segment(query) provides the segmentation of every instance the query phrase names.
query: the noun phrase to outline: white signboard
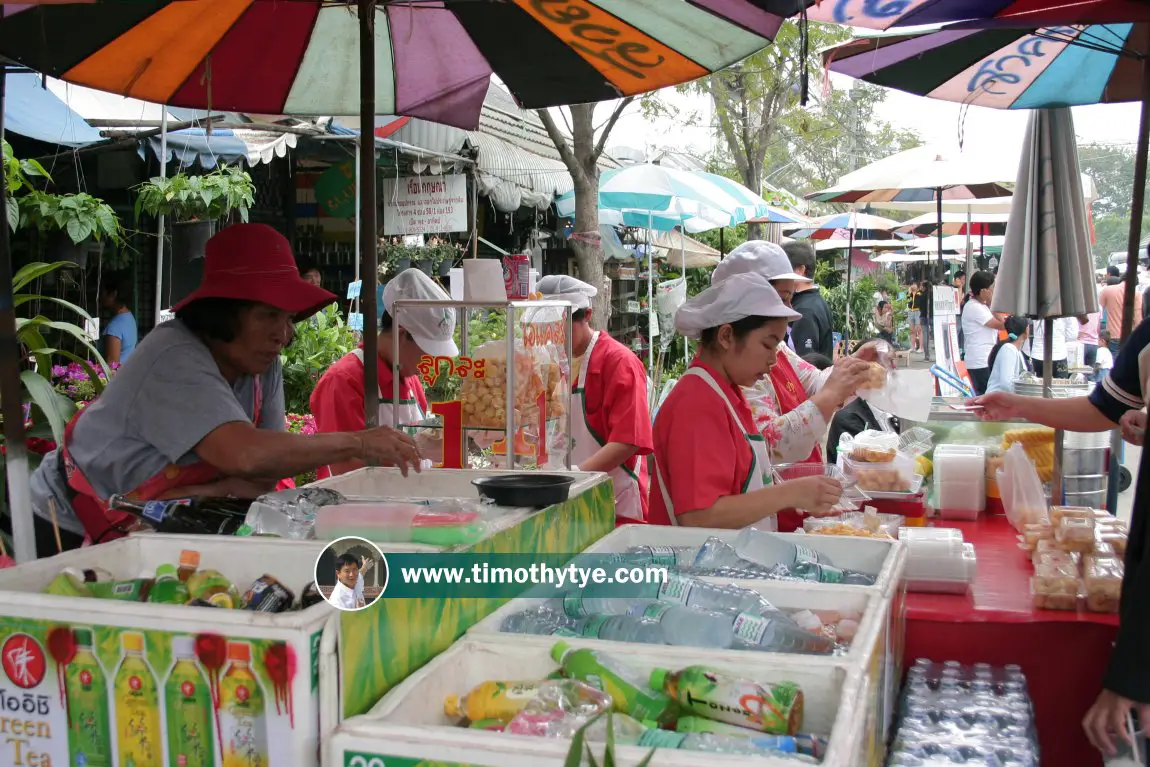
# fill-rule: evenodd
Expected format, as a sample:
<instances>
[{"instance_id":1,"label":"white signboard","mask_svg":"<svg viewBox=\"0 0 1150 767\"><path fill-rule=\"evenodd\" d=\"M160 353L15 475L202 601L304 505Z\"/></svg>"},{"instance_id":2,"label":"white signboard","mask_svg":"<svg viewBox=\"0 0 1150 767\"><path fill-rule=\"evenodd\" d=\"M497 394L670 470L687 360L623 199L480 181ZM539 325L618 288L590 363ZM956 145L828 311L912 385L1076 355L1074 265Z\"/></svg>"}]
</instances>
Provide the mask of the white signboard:
<instances>
[{"instance_id":1,"label":"white signboard","mask_svg":"<svg viewBox=\"0 0 1150 767\"><path fill-rule=\"evenodd\" d=\"M383 180L382 187L383 217L383 230L385 235L404 235L468 231L466 177L462 175L444 176L422 176Z\"/></svg>"}]
</instances>

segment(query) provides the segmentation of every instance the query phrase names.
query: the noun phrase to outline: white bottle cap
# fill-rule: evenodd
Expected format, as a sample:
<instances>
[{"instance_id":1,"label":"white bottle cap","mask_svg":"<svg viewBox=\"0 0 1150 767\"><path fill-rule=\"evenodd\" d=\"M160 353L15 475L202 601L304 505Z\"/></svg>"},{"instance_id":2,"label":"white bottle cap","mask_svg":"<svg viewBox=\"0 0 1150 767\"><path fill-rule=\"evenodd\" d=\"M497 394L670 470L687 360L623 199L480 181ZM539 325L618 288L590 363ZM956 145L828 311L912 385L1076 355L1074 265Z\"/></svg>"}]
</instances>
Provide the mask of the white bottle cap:
<instances>
[{"instance_id":1,"label":"white bottle cap","mask_svg":"<svg viewBox=\"0 0 1150 767\"><path fill-rule=\"evenodd\" d=\"M174 636L171 643L173 653L176 657L189 658L195 658L195 641L194 637L188 636Z\"/></svg>"}]
</instances>

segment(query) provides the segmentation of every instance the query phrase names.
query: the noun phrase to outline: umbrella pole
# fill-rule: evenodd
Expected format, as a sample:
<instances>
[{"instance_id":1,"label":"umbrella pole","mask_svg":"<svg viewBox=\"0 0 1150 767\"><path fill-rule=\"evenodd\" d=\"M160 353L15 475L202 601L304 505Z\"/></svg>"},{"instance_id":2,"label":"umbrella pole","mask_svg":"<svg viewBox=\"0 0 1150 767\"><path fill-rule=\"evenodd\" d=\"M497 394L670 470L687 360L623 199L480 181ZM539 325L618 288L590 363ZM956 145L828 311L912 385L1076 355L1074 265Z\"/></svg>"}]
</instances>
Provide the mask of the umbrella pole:
<instances>
[{"instance_id":1,"label":"umbrella pole","mask_svg":"<svg viewBox=\"0 0 1150 767\"><path fill-rule=\"evenodd\" d=\"M719 230L719 242L720 260L725 256L725 236L725 227L721 227Z\"/></svg>"},{"instance_id":2,"label":"umbrella pole","mask_svg":"<svg viewBox=\"0 0 1150 767\"><path fill-rule=\"evenodd\" d=\"M358 0L360 39L360 132L359 175L361 183L359 188L360 212L359 242L362 278L365 284L361 292L361 303L363 318L365 427L369 428L378 427L379 420L378 347L377 325L379 316L377 307L378 263L376 244L376 185L374 143L375 93L374 17L376 0Z\"/></svg>"},{"instance_id":3,"label":"umbrella pole","mask_svg":"<svg viewBox=\"0 0 1150 767\"><path fill-rule=\"evenodd\" d=\"M853 243L854 227L849 230L848 241L846 297L846 327L844 330L845 339L847 342L845 349L849 354L851 335L851 282L853 255Z\"/></svg>"},{"instance_id":4,"label":"umbrella pole","mask_svg":"<svg viewBox=\"0 0 1150 767\"><path fill-rule=\"evenodd\" d=\"M161 316L163 308L163 280L165 229L166 222L164 213L160 213L157 217L156 279L155 290L154 326L158 326L161 322ZM161 129L160 178L166 178L168 114L166 104L162 110Z\"/></svg>"},{"instance_id":5,"label":"umbrella pole","mask_svg":"<svg viewBox=\"0 0 1150 767\"><path fill-rule=\"evenodd\" d=\"M684 227L680 225L681 245L681 251L682 277L684 284L684 295L686 290L687 277L686 270L687 272L685 253L685 236ZM689 352L689 339L684 336L684 364L686 368L690 363Z\"/></svg>"},{"instance_id":6,"label":"umbrella pole","mask_svg":"<svg viewBox=\"0 0 1150 767\"><path fill-rule=\"evenodd\" d=\"M1145 196L1147 171L1147 154L1150 147L1150 59L1143 62L1143 95L1137 149L1133 195L1131 204L1125 287L1125 301L1122 321L1121 338L1122 345L1128 339L1133 328L1133 314L1137 280L1138 255Z\"/></svg>"},{"instance_id":7,"label":"umbrella pole","mask_svg":"<svg viewBox=\"0 0 1150 767\"><path fill-rule=\"evenodd\" d=\"M654 375L654 348L655 338L650 332L652 313L654 309L653 278L653 254L651 246L651 228L653 224L653 214L648 210L648 228L645 235L646 243L646 254L648 258L648 308L647 312L648 322L647 334L648 344L648 371L649 375Z\"/></svg>"},{"instance_id":8,"label":"umbrella pole","mask_svg":"<svg viewBox=\"0 0 1150 767\"><path fill-rule=\"evenodd\" d=\"M0 234L0 403L3 419L3 432L6 451L6 471L13 540L14 556L20 564L36 559L34 523L30 497L28 460L25 436L22 400L20 347L17 339L12 290L12 268L8 226L6 220L0 226L3 230ZM6 81L6 66L0 64L0 139L3 139L3 109ZM7 192L3 178L0 178L0 211L5 210Z\"/></svg>"},{"instance_id":9,"label":"umbrella pole","mask_svg":"<svg viewBox=\"0 0 1150 767\"><path fill-rule=\"evenodd\" d=\"M972 208L968 204L967 209L966 234L966 241L965 245L966 249L965 270L968 282L974 270L974 259L971 229L972 225ZM962 297L958 298L961 302Z\"/></svg>"}]
</instances>

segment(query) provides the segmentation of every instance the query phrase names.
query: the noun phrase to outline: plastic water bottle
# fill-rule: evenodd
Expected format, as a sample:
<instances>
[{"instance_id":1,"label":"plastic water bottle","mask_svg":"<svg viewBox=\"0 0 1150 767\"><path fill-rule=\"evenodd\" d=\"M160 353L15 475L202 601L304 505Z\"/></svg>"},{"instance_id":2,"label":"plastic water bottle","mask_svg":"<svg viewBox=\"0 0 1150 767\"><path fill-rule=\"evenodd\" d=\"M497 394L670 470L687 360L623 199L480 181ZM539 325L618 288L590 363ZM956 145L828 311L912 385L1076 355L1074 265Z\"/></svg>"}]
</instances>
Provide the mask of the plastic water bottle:
<instances>
[{"instance_id":1,"label":"plastic water bottle","mask_svg":"<svg viewBox=\"0 0 1150 767\"><path fill-rule=\"evenodd\" d=\"M797 747L794 739L786 736L757 736L753 738L746 738L708 733L682 733L651 728L643 733L636 745L646 748L667 748L711 753L756 756L768 756L782 753L797 754Z\"/></svg>"},{"instance_id":2,"label":"plastic water bottle","mask_svg":"<svg viewBox=\"0 0 1150 767\"><path fill-rule=\"evenodd\" d=\"M831 566L812 562L798 562L785 568L789 574L800 579L813 582L852 585L873 585L876 580L874 576L856 571L846 570Z\"/></svg>"},{"instance_id":3,"label":"plastic water bottle","mask_svg":"<svg viewBox=\"0 0 1150 767\"><path fill-rule=\"evenodd\" d=\"M769 571L739 556L733 546L717 537L712 537L707 539L699 549L693 564L694 568L709 570L719 570L757 572L762 574L754 577L767 577Z\"/></svg>"},{"instance_id":4,"label":"plastic water bottle","mask_svg":"<svg viewBox=\"0 0 1150 767\"><path fill-rule=\"evenodd\" d=\"M524 611L507 616L501 625L501 632L542 635L550 635L564 629L571 629L575 623L564 615L547 609L535 609Z\"/></svg>"},{"instance_id":5,"label":"plastic water bottle","mask_svg":"<svg viewBox=\"0 0 1150 767\"><path fill-rule=\"evenodd\" d=\"M633 604L627 615L634 617L642 617L657 621L662 628L664 640L667 644L698 647L727 649L731 647L734 640L731 614L683 607L650 600L644 600Z\"/></svg>"},{"instance_id":6,"label":"plastic water bottle","mask_svg":"<svg viewBox=\"0 0 1150 767\"><path fill-rule=\"evenodd\" d=\"M576 623L569 630L578 636L615 641L651 644L666 644L662 626L654 620L626 615L594 615Z\"/></svg>"},{"instance_id":7,"label":"plastic water bottle","mask_svg":"<svg viewBox=\"0 0 1150 767\"><path fill-rule=\"evenodd\" d=\"M628 563L659 565L669 567L679 567L690 566L694 561L698 552L698 547L648 546L635 546L627 549L626 553Z\"/></svg>"},{"instance_id":8,"label":"plastic water bottle","mask_svg":"<svg viewBox=\"0 0 1150 767\"><path fill-rule=\"evenodd\" d=\"M776 608L756 592L735 586L716 584L693 577L670 573L665 582L643 584L642 592L631 597L604 597L594 596L594 586L584 590L581 596L568 597L565 601L565 611L570 618L581 612L584 616L597 613L624 615L638 599L660 601L699 609L770 614L777 612Z\"/></svg>"},{"instance_id":9,"label":"plastic water bottle","mask_svg":"<svg viewBox=\"0 0 1150 767\"><path fill-rule=\"evenodd\" d=\"M831 654L835 648L834 642L826 636L808 632L783 613L766 617L747 613L741 613L734 617L731 628L734 635L733 649L746 649L771 652L809 654Z\"/></svg>"},{"instance_id":10,"label":"plastic water bottle","mask_svg":"<svg viewBox=\"0 0 1150 767\"><path fill-rule=\"evenodd\" d=\"M755 564L768 569L780 564L793 568L797 563L804 562L834 566L828 557L806 546L795 543L774 533L757 529L752 526L743 529L739 534L734 545L734 550L738 556Z\"/></svg>"}]
</instances>

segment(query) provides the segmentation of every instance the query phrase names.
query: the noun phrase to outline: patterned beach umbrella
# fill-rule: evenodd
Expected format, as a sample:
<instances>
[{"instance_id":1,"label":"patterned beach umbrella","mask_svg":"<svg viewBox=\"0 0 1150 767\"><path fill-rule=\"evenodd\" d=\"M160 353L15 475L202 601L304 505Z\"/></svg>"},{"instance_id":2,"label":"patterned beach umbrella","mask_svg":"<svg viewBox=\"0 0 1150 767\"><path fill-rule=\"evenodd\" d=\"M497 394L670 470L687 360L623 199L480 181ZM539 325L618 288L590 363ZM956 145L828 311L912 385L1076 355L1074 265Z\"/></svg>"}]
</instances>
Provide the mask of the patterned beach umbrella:
<instances>
[{"instance_id":1,"label":"patterned beach umbrella","mask_svg":"<svg viewBox=\"0 0 1150 767\"><path fill-rule=\"evenodd\" d=\"M404 114L469 129L475 128L491 74L497 75L525 108L603 101L689 81L721 69L767 46L795 4L794 0L510 0L501 2L378 0L374 18L376 112L380 114ZM273 114L332 115L360 113L360 24L357 3L308 0L125 0L28 8L0 20L0 55L65 81L171 106Z\"/></svg>"},{"instance_id":2,"label":"patterned beach umbrella","mask_svg":"<svg viewBox=\"0 0 1150 767\"><path fill-rule=\"evenodd\" d=\"M898 0L878 3L874 0L824 0L807 12L809 20L883 30L891 28L976 21L982 26L1038 27L1042 25L1064 23L1070 19L1083 23L1150 21L1150 6L1140 0L1064 0L1058 3L1047 0Z\"/></svg>"}]
</instances>

